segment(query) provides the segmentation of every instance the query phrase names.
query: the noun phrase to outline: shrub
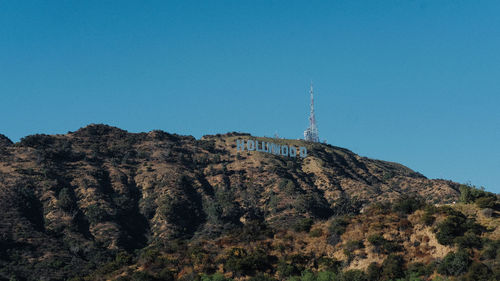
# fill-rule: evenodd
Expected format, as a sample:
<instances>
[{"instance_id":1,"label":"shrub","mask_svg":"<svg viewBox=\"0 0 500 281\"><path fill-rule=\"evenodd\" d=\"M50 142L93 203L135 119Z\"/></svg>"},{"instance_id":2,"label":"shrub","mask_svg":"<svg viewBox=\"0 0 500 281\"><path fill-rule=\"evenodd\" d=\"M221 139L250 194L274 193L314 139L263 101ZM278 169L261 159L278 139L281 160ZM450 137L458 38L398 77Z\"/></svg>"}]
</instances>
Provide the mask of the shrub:
<instances>
[{"instance_id":1,"label":"shrub","mask_svg":"<svg viewBox=\"0 0 500 281\"><path fill-rule=\"evenodd\" d=\"M379 280L381 276L381 269L376 262L371 262L367 269L367 274L368 280L373 281Z\"/></svg>"},{"instance_id":2,"label":"shrub","mask_svg":"<svg viewBox=\"0 0 500 281\"><path fill-rule=\"evenodd\" d=\"M473 262L469 270L465 276L465 281L484 281L495 280L491 278L492 273L490 269L485 265L483 263L477 262Z\"/></svg>"},{"instance_id":3,"label":"shrub","mask_svg":"<svg viewBox=\"0 0 500 281\"><path fill-rule=\"evenodd\" d=\"M312 237L318 237L322 236L323 232L321 228L316 228L312 230L311 230L309 234Z\"/></svg>"},{"instance_id":4,"label":"shrub","mask_svg":"<svg viewBox=\"0 0 500 281\"><path fill-rule=\"evenodd\" d=\"M478 249L482 248L482 241L480 237L479 237L474 233L470 232L466 232L463 236L455 238L455 243L461 248L478 248Z\"/></svg>"},{"instance_id":5,"label":"shrub","mask_svg":"<svg viewBox=\"0 0 500 281\"><path fill-rule=\"evenodd\" d=\"M348 225L349 225L349 221L344 217L340 217L331 221L329 227L328 226L329 233L335 234L337 235L341 235L345 232Z\"/></svg>"},{"instance_id":6,"label":"shrub","mask_svg":"<svg viewBox=\"0 0 500 281\"><path fill-rule=\"evenodd\" d=\"M447 254L438 268L438 273L448 275L456 276L467 272L470 263L469 254L465 251L460 249L457 253L451 252Z\"/></svg>"},{"instance_id":7,"label":"shrub","mask_svg":"<svg viewBox=\"0 0 500 281\"><path fill-rule=\"evenodd\" d=\"M292 180L287 179L283 178L280 182L278 186L279 190L285 191L284 192L285 194L289 196L295 195L301 191L295 184Z\"/></svg>"},{"instance_id":8,"label":"shrub","mask_svg":"<svg viewBox=\"0 0 500 281\"><path fill-rule=\"evenodd\" d=\"M483 228L472 220L466 219L464 215L460 213L459 215L453 214L446 218L443 222L439 224L437 230L436 237L439 243L443 245L452 245L455 241L456 237L462 236L466 232L468 231L475 234L479 234L482 232Z\"/></svg>"},{"instance_id":9,"label":"shrub","mask_svg":"<svg viewBox=\"0 0 500 281\"><path fill-rule=\"evenodd\" d=\"M220 273L215 273L211 275L202 275L201 277L201 281L229 281L232 279L228 279L224 277L225 276Z\"/></svg>"},{"instance_id":10,"label":"shrub","mask_svg":"<svg viewBox=\"0 0 500 281\"><path fill-rule=\"evenodd\" d=\"M302 214L306 213L310 213L314 217L318 218L325 219L329 218L332 214L332 210L329 205L325 198L324 198L317 193L308 193L304 194L301 194L297 196L293 206L297 212Z\"/></svg>"},{"instance_id":11,"label":"shrub","mask_svg":"<svg viewBox=\"0 0 500 281\"><path fill-rule=\"evenodd\" d=\"M379 252L390 253L398 251L401 247L396 243L393 241L386 240L381 234L373 234L368 237L368 241L375 247L375 252Z\"/></svg>"},{"instance_id":12,"label":"shrub","mask_svg":"<svg viewBox=\"0 0 500 281\"><path fill-rule=\"evenodd\" d=\"M293 275L297 275L301 272L300 271L294 264L290 264L288 263L284 260L280 260L277 265L276 270L278 274L278 276L282 279L289 277Z\"/></svg>"},{"instance_id":13,"label":"shrub","mask_svg":"<svg viewBox=\"0 0 500 281\"><path fill-rule=\"evenodd\" d=\"M307 270L306 270L302 272L301 277L301 281L316 281L316 276L311 271Z\"/></svg>"},{"instance_id":14,"label":"shrub","mask_svg":"<svg viewBox=\"0 0 500 281\"><path fill-rule=\"evenodd\" d=\"M316 281L338 281L337 276L334 272L330 271L322 271L317 273Z\"/></svg>"},{"instance_id":15,"label":"shrub","mask_svg":"<svg viewBox=\"0 0 500 281\"><path fill-rule=\"evenodd\" d=\"M336 200L333 206L332 207L333 215L336 216L341 216L351 214L358 214L360 211L363 204L363 202L362 202L356 198L351 198L344 194L342 194L340 198Z\"/></svg>"},{"instance_id":16,"label":"shrub","mask_svg":"<svg viewBox=\"0 0 500 281\"><path fill-rule=\"evenodd\" d=\"M460 236L466 231L464 226L466 223L466 218L462 214L456 215L454 214L447 217L443 222L439 224L438 228L438 232L436 233L436 237L439 243L443 245L449 245L453 244L455 237Z\"/></svg>"},{"instance_id":17,"label":"shrub","mask_svg":"<svg viewBox=\"0 0 500 281\"><path fill-rule=\"evenodd\" d=\"M459 187L460 191L460 196L459 201L463 203L472 203L476 201L477 199L485 197L496 198L495 194L488 192L484 191L484 189L479 189L473 186L467 185L462 185Z\"/></svg>"},{"instance_id":18,"label":"shrub","mask_svg":"<svg viewBox=\"0 0 500 281\"><path fill-rule=\"evenodd\" d=\"M423 215L422 216L422 221L425 225L430 226L434 223L435 219L434 213L435 215L436 209L432 206L427 206L424 211Z\"/></svg>"},{"instance_id":19,"label":"shrub","mask_svg":"<svg viewBox=\"0 0 500 281\"><path fill-rule=\"evenodd\" d=\"M382 264L381 269L381 275L383 279L387 280L391 280L403 277L404 275L404 269L403 271L404 263L403 256L390 254L384 261Z\"/></svg>"},{"instance_id":20,"label":"shrub","mask_svg":"<svg viewBox=\"0 0 500 281\"><path fill-rule=\"evenodd\" d=\"M60 190L57 203L59 207L66 211L70 211L74 209L76 207L76 203L73 192L69 189L68 188L64 188Z\"/></svg>"},{"instance_id":21,"label":"shrub","mask_svg":"<svg viewBox=\"0 0 500 281\"><path fill-rule=\"evenodd\" d=\"M500 249L500 240L494 241L489 240L484 243L484 248L481 254L481 258L484 259L494 259L496 258L498 253L500 253L499 251Z\"/></svg>"},{"instance_id":22,"label":"shrub","mask_svg":"<svg viewBox=\"0 0 500 281\"><path fill-rule=\"evenodd\" d=\"M87 207L85 214L91 224L96 224L105 221L108 217L108 216L107 212L96 204L94 204Z\"/></svg>"},{"instance_id":23,"label":"shrub","mask_svg":"<svg viewBox=\"0 0 500 281\"><path fill-rule=\"evenodd\" d=\"M373 234L368 237L368 241L374 246L381 246L385 240L381 234Z\"/></svg>"},{"instance_id":24,"label":"shrub","mask_svg":"<svg viewBox=\"0 0 500 281\"><path fill-rule=\"evenodd\" d=\"M402 197L397 200L397 201L393 203L393 208L392 206L393 211L397 212L402 215L404 215L411 214L425 205L424 201L422 198L414 196L402 196Z\"/></svg>"},{"instance_id":25,"label":"shrub","mask_svg":"<svg viewBox=\"0 0 500 281\"><path fill-rule=\"evenodd\" d=\"M317 261L319 268L320 269L333 272L336 273L338 273L342 265L342 262L337 260L336 259L323 256L317 260Z\"/></svg>"},{"instance_id":26,"label":"shrub","mask_svg":"<svg viewBox=\"0 0 500 281\"><path fill-rule=\"evenodd\" d=\"M27 219L39 230L43 230L45 222L43 214L44 214L42 204L34 192L33 188L29 186L21 186L16 187L15 191L18 198L17 204L22 215Z\"/></svg>"},{"instance_id":27,"label":"shrub","mask_svg":"<svg viewBox=\"0 0 500 281\"><path fill-rule=\"evenodd\" d=\"M475 204L480 208L484 209L485 208L494 208L496 203L496 197L489 196L487 197L482 197L475 200Z\"/></svg>"},{"instance_id":28,"label":"shrub","mask_svg":"<svg viewBox=\"0 0 500 281\"><path fill-rule=\"evenodd\" d=\"M434 263L430 263L426 265L422 263L418 262L417 263L413 263L408 265L406 274L409 279L411 277L416 278L422 276L430 276L433 272L435 268L435 267ZM411 279L409 280L414 280L412 279Z\"/></svg>"},{"instance_id":29,"label":"shrub","mask_svg":"<svg viewBox=\"0 0 500 281\"><path fill-rule=\"evenodd\" d=\"M191 181L186 175L181 175L176 184L175 193L173 194L166 194L160 201L158 205L158 213L167 221L172 224L174 232L172 237L177 238L191 235L195 231L205 218L205 214L202 209L202 202L201 197L193 186Z\"/></svg>"},{"instance_id":30,"label":"shrub","mask_svg":"<svg viewBox=\"0 0 500 281\"><path fill-rule=\"evenodd\" d=\"M249 253L245 250L241 248L233 248L230 252L228 257L223 267L227 270L232 271L240 275L248 275L256 271L264 271L268 269L272 268L271 265L273 257L269 256L263 250L259 250Z\"/></svg>"},{"instance_id":31,"label":"shrub","mask_svg":"<svg viewBox=\"0 0 500 281\"><path fill-rule=\"evenodd\" d=\"M363 271L359 270L350 270L343 272L340 277L340 281L368 281L366 274Z\"/></svg>"},{"instance_id":32,"label":"shrub","mask_svg":"<svg viewBox=\"0 0 500 281\"><path fill-rule=\"evenodd\" d=\"M49 135L43 134L34 134L36 135L31 135L24 137L20 139L19 145L24 146L36 148L40 148L47 147L54 143L55 138Z\"/></svg>"},{"instance_id":33,"label":"shrub","mask_svg":"<svg viewBox=\"0 0 500 281\"><path fill-rule=\"evenodd\" d=\"M239 204L235 200L233 192L219 188L216 192L213 200L206 202L204 207L211 223L218 224L225 223L236 224L240 224L239 219L242 213Z\"/></svg>"},{"instance_id":34,"label":"shrub","mask_svg":"<svg viewBox=\"0 0 500 281\"><path fill-rule=\"evenodd\" d=\"M265 274L261 273L260 273L255 276L248 279L248 281L276 281L276 279Z\"/></svg>"},{"instance_id":35,"label":"shrub","mask_svg":"<svg viewBox=\"0 0 500 281\"><path fill-rule=\"evenodd\" d=\"M133 281L155 281L156 279L151 275L145 272L141 271L137 271L132 274L131 279Z\"/></svg>"},{"instance_id":36,"label":"shrub","mask_svg":"<svg viewBox=\"0 0 500 281\"><path fill-rule=\"evenodd\" d=\"M304 218L295 223L293 227L295 231L300 232L309 232L313 224L313 220L310 218Z\"/></svg>"},{"instance_id":37,"label":"shrub","mask_svg":"<svg viewBox=\"0 0 500 281\"><path fill-rule=\"evenodd\" d=\"M350 240L344 245L344 249L350 252L352 252L358 249L360 249L364 248L364 245L362 240Z\"/></svg>"},{"instance_id":38,"label":"shrub","mask_svg":"<svg viewBox=\"0 0 500 281\"><path fill-rule=\"evenodd\" d=\"M327 242L331 245L335 245L341 241L340 236L345 232L347 227L349 223L348 219L344 217L340 217L331 221L328 227L328 231Z\"/></svg>"}]
</instances>

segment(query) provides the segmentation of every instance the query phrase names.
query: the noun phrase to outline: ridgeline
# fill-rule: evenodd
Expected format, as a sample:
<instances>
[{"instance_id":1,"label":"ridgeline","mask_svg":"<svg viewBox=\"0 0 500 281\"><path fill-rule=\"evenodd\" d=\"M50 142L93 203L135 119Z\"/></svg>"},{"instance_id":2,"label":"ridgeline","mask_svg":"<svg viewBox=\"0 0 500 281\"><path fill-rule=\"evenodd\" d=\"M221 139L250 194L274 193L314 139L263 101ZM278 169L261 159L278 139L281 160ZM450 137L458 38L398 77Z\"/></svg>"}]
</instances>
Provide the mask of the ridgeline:
<instances>
[{"instance_id":1,"label":"ridgeline","mask_svg":"<svg viewBox=\"0 0 500 281\"><path fill-rule=\"evenodd\" d=\"M133 133L105 125L91 125L64 135L30 135L15 144L0 134L0 280L326 280L426 280L449 276L458 276L467 280L500 280L479 278L500 278L500 224L497 195L446 180L430 179L400 164L361 157L346 149L320 143L255 137L240 133L204 136L200 139L157 131ZM254 151L236 151L236 139L250 139L307 148L307 158L289 157Z\"/></svg>"}]
</instances>

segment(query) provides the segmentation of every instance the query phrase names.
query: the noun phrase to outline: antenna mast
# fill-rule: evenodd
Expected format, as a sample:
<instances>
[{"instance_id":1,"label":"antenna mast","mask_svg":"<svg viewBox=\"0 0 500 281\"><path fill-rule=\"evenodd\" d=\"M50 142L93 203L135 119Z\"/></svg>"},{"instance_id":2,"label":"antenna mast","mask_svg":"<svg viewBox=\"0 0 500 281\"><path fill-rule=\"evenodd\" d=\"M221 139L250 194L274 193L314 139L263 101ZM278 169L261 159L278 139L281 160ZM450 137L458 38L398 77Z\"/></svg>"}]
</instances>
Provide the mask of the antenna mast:
<instances>
[{"instance_id":1,"label":"antenna mast","mask_svg":"<svg viewBox=\"0 0 500 281\"><path fill-rule=\"evenodd\" d=\"M319 142L319 136L317 127L316 123L314 107L314 99L313 84L311 81L310 90L310 96L311 102L310 107L309 126L304 132L304 138L306 141L315 142Z\"/></svg>"}]
</instances>

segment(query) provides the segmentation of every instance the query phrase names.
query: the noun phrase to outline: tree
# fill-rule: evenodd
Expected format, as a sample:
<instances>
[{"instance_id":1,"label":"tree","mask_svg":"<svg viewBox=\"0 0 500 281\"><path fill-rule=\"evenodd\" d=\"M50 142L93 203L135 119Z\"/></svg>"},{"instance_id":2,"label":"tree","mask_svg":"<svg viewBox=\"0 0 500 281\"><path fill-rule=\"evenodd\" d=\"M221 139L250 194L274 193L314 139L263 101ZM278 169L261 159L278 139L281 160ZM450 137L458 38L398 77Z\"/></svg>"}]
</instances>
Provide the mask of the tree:
<instances>
[{"instance_id":1,"label":"tree","mask_svg":"<svg viewBox=\"0 0 500 281\"><path fill-rule=\"evenodd\" d=\"M484 264L479 262L474 262L470 267L469 271L468 272L465 276L465 281L486 281L493 280L491 274L492 276L492 273L490 269Z\"/></svg>"},{"instance_id":2,"label":"tree","mask_svg":"<svg viewBox=\"0 0 500 281\"><path fill-rule=\"evenodd\" d=\"M443 261L438 268L438 273L442 274L447 275L457 276L466 272L467 272L470 263L469 254L463 250L459 250L457 253L451 252L446 255Z\"/></svg>"},{"instance_id":3,"label":"tree","mask_svg":"<svg viewBox=\"0 0 500 281\"><path fill-rule=\"evenodd\" d=\"M404 269L403 271L404 263L403 256L391 254L383 261L381 268L382 268L381 273L382 280L392 280L403 277L404 275Z\"/></svg>"}]
</instances>

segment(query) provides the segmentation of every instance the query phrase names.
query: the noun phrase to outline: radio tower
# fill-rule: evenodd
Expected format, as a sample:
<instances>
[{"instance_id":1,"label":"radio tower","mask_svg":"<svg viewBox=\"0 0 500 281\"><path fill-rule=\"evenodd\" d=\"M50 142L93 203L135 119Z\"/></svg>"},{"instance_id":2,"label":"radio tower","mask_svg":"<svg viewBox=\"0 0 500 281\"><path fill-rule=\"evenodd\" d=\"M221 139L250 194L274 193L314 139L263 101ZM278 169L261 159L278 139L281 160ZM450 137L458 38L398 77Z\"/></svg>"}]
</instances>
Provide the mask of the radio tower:
<instances>
[{"instance_id":1,"label":"radio tower","mask_svg":"<svg viewBox=\"0 0 500 281\"><path fill-rule=\"evenodd\" d=\"M306 141L315 142L319 142L319 136L317 127L316 122L314 108L314 104L313 85L311 81L310 92L311 103L310 108L310 115L309 119L310 123L309 127L304 131L304 138Z\"/></svg>"}]
</instances>

